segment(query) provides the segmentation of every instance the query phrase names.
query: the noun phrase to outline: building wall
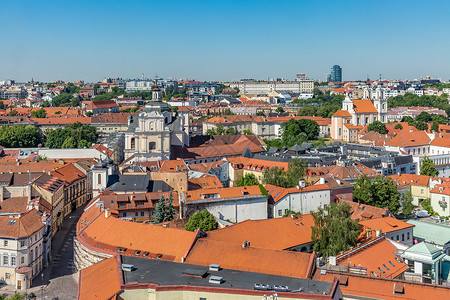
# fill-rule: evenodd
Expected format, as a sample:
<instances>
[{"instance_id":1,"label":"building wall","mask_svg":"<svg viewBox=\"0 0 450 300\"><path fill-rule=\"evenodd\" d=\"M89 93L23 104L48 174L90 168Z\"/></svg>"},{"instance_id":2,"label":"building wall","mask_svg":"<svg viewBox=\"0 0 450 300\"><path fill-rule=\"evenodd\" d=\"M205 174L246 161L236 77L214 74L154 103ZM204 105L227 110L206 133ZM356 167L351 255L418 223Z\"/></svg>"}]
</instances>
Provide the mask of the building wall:
<instances>
[{"instance_id":1,"label":"building wall","mask_svg":"<svg viewBox=\"0 0 450 300\"><path fill-rule=\"evenodd\" d=\"M92 265L107 258L109 258L113 256L111 255L97 252L90 249L81 244L77 239L74 239L74 263L77 270L80 270Z\"/></svg>"},{"instance_id":2,"label":"building wall","mask_svg":"<svg viewBox=\"0 0 450 300\"><path fill-rule=\"evenodd\" d=\"M448 195L441 194L437 193L430 193L430 200L433 210L441 216L447 217L450 216L449 210L450 204L450 196Z\"/></svg>"},{"instance_id":3,"label":"building wall","mask_svg":"<svg viewBox=\"0 0 450 300\"><path fill-rule=\"evenodd\" d=\"M320 205L322 207L326 204L330 204L330 190L323 190L319 191L308 192L300 193L302 192L289 194L284 197L278 201L273 205L273 217L276 218L282 217L288 210L290 210L304 214L308 214L312 211L317 211Z\"/></svg>"},{"instance_id":4,"label":"building wall","mask_svg":"<svg viewBox=\"0 0 450 300\"><path fill-rule=\"evenodd\" d=\"M158 180L166 182L167 184L173 188L173 190L179 193L186 191L187 191L188 181L188 177L187 172L150 172L151 179L154 180Z\"/></svg>"},{"instance_id":5,"label":"building wall","mask_svg":"<svg viewBox=\"0 0 450 300\"><path fill-rule=\"evenodd\" d=\"M384 235L392 240L397 241L403 244L410 246L414 245L413 244L413 227L409 227L411 228L401 229L403 230L394 231L386 233L383 233ZM376 230L376 228L372 228L372 230Z\"/></svg>"},{"instance_id":6,"label":"building wall","mask_svg":"<svg viewBox=\"0 0 450 300\"><path fill-rule=\"evenodd\" d=\"M266 196L260 195L262 196L254 196L248 197L244 196L240 198L220 199L189 201L185 204L186 210L185 215L182 217L187 218L197 211L205 209L209 211L214 217L225 220L228 220L232 222L240 222L251 219L252 220L267 219L268 215L268 204Z\"/></svg>"}]
</instances>

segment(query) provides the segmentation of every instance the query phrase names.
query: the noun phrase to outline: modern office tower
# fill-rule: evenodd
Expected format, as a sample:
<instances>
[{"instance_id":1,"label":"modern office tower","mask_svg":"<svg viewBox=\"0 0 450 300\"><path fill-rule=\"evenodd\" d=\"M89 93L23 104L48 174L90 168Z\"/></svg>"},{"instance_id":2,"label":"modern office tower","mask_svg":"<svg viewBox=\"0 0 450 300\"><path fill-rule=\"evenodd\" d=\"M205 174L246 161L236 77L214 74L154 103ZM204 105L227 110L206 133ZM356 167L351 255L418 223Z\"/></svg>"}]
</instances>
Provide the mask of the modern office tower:
<instances>
[{"instance_id":1,"label":"modern office tower","mask_svg":"<svg viewBox=\"0 0 450 300\"><path fill-rule=\"evenodd\" d=\"M331 68L331 72L329 76L328 77L328 81L335 82L342 82L342 69L339 65L335 65Z\"/></svg>"}]
</instances>

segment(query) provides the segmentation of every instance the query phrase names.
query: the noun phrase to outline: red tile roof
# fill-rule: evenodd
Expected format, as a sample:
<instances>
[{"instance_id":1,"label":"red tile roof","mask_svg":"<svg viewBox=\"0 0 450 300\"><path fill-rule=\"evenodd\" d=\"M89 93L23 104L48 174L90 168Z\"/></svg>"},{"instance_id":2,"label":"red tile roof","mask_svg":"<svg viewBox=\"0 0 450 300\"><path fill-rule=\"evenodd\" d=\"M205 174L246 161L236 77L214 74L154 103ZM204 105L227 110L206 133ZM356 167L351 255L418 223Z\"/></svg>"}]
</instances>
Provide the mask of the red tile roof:
<instances>
[{"instance_id":1,"label":"red tile roof","mask_svg":"<svg viewBox=\"0 0 450 300\"><path fill-rule=\"evenodd\" d=\"M445 147L450 148L450 138L443 138L437 137L429 144L434 146Z\"/></svg>"},{"instance_id":2,"label":"red tile roof","mask_svg":"<svg viewBox=\"0 0 450 300\"><path fill-rule=\"evenodd\" d=\"M79 284L78 299L83 300L103 300L111 299L121 291L120 279L121 275L120 267L116 257L112 257L101 261L80 271Z\"/></svg>"},{"instance_id":3,"label":"red tile roof","mask_svg":"<svg viewBox=\"0 0 450 300\"><path fill-rule=\"evenodd\" d=\"M309 214L295 217L276 218L261 220L248 220L220 229L215 230L208 232L207 239L216 241L220 241L240 245L245 241L250 241L250 245L253 247L277 250L282 250L311 242L311 228L314 224L313 217Z\"/></svg>"},{"instance_id":4,"label":"red tile roof","mask_svg":"<svg viewBox=\"0 0 450 300\"><path fill-rule=\"evenodd\" d=\"M408 186L412 185L417 186L429 187L430 181L430 176L411 174L402 174L398 175L390 175L389 178L391 178L397 185L402 187L404 186Z\"/></svg>"},{"instance_id":5,"label":"red tile roof","mask_svg":"<svg viewBox=\"0 0 450 300\"><path fill-rule=\"evenodd\" d=\"M269 184L264 187L273 199L274 203L275 203L284 198L286 195L298 193L304 193L318 191L326 190L330 190L330 187L326 184L318 184L307 186L303 188L299 187L299 186L291 188L284 188Z\"/></svg>"},{"instance_id":6,"label":"red tile roof","mask_svg":"<svg viewBox=\"0 0 450 300\"><path fill-rule=\"evenodd\" d=\"M253 247L251 242L250 246L243 248L242 245L206 239L199 239L189 253L185 262L189 264L208 266L211 264L219 264L221 268L283 276L302 278L306 278L310 262L314 254L291 251L276 250L259 248Z\"/></svg>"},{"instance_id":7,"label":"red tile roof","mask_svg":"<svg viewBox=\"0 0 450 300\"><path fill-rule=\"evenodd\" d=\"M237 169L251 170L254 171L264 172L264 170L276 167L284 169L286 172L288 169L288 162L278 162L259 159L249 158L240 156L238 157L230 157L225 159L230 163L232 168Z\"/></svg>"},{"instance_id":8,"label":"red tile roof","mask_svg":"<svg viewBox=\"0 0 450 300\"><path fill-rule=\"evenodd\" d=\"M342 199L340 199L336 202L343 202L350 206L351 208L350 213L351 211L351 218L354 219L364 220L367 219L372 219L386 217L391 215L388 209L386 208L381 208L355 202Z\"/></svg>"},{"instance_id":9,"label":"red tile roof","mask_svg":"<svg viewBox=\"0 0 450 300\"><path fill-rule=\"evenodd\" d=\"M435 185L437 186L429 192L431 193L446 195L450 195L450 181L446 181L439 185Z\"/></svg>"},{"instance_id":10,"label":"red tile roof","mask_svg":"<svg viewBox=\"0 0 450 300\"><path fill-rule=\"evenodd\" d=\"M252 186L235 187L219 188L206 188L190 191L184 192L186 201L192 201L208 199L213 200L217 200L229 198L242 198L248 196L252 196L263 195L258 185Z\"/></svg>"},{"instance_id":11,"label":"red tile roof","mask_svg":"<svg viewBox=\"0 0 450 300\"><path fill-rule=\"evenodd\" d=\"M344 110L340 110L336 111L333 115L333 117L351 117L351 115L348 111Z\"/></svg>"},{"instance_id":12,"label":"red tile roof","mask_svg":"<svg viewBox=\"0 0 450 300\"><path fill-rule=\"evenodd\" d=\"M351 100L353 101L354 109L356 113L378 113L378 112L373 104L371 100L365 99L361 100Z\"/></svg>"},{"instance_id":13,"label":"red tile roof","mask_svg":"<svg viewBox=\"0 0 450 300\"><path fill-rule=\"evenodd\" d=\"M381 229L382 233L385 233L392 232L408 228L414 227L414 225L397 219L392 217L385 217L383 218L379 218L364 220L360 220L359 223L361 225L365 228L371 229L372 230L376 230Z\"/></svg>"},{"instance_id":14,"label":"red tile roof","mask_svg":"<svg viewBox=\"0 0 450 300\"><path fill-rule=\"evenodd\" d=\"M401 131L403 132L398 133L393 139L385 143L389 146L402 147L411 147L416 146L427 145L429 144L431 139L430 138L426 133L425 131L409 132Z\"/></svg>"}]
</instances>

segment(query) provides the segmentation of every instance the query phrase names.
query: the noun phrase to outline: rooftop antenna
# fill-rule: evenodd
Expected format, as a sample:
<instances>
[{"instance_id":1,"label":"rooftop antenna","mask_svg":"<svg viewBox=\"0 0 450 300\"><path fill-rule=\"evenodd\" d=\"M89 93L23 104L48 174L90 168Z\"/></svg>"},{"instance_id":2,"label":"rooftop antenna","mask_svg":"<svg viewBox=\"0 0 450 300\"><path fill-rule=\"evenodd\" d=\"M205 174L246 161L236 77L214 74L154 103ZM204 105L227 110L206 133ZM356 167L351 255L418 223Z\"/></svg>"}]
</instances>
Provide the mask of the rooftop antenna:
<instances>
[{"instance_id":1,"label":"rooftop antenna","mask_svg":"<svg viewBox=\"0 0 450 300\"><path fill-rule=\"evenodd\" d=\"M379 79L381 82L381 72L379 75Z\"/></svg>"},{"instance_id":2,"label":"rooftop antenna","mask_svg":"<svg viewBox=\"0 0 450 300\"><path fill-rule=\"evenodd\" d=\"M142 80L144 80L144 73L142 73Z\"/></svg>"}]
</instances>

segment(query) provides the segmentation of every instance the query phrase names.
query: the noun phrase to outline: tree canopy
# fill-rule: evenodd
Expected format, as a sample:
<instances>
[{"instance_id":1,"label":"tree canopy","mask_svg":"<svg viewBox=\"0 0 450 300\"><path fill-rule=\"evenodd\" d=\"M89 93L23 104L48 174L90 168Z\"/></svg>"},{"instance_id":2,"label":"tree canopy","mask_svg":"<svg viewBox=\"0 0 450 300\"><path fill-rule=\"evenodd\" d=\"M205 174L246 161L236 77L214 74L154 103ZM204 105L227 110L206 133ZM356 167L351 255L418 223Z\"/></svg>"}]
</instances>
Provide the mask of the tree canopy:
<instances>
[{"instance_id":1,"label":"tree canopy","mask_svg":"<svg viewBox=\"0 0 450 300\"><path fill-rule=\"evenodd\" d=\"M377 176L373 182L367 176L363 175L357 179L353 189L353 194L354 200L365 204L382 208L388 208L392 213L396 214L400 207L400 193L399 193L396 185L390 178L381 176Z\"/></svg>"},{"instance_id":2,"label":"tree canopy","mask_svg":"<svg viewBox=\"0 0 450 300\"><path fill-rule=\"evenodd\" d=\"M222 124L217 124L216 128L214 129L209 129L206 131L206 135L232 135L236 134L235 129L234 127L228 127L226 130Z\"/></svg>"},{"instance_id":3,"label":"tree canopy","mask_svg":"<svg viewBox=\"0 0 450 300\"><path fill-rule=\"evenodd\" d=\"M386 134L387 132L386 125L379 121L374 121L367 127L368 131L373 131L377 132L381 134Z\"/></svg>"},{"instance_id":4,"label":"tree canopy","mask_svg":"<svg viewBox=\"0 0 450 300\"><path fill-rule=\"evenodd\" d=\"M240 177L236 184L236 186L241 187L239 186L244 186L259 185L259 182L255 175L252 173L248 173L241 177Z\"/></svg>"},{"instance_id":5,"label":"tree canopy","mask_svg":"<svg viewBox=\"0 0 450 300\"><path fill-rule=\"evenodd\" d=\"M36 127L32 125L14 125L12 126L4 125L0 127L0 145L7 148L30 147L36 147L43 142L44 137L41 131Z\"/></svg>"},{"instance_id":6,"label":"tree canopy","mask_svg":"<svg viewBox=\"0 0 450 300\"><path fill-rule=\"evenodd\" d=\"M429 158L425 156L422 160L422 163L420 169L420 175L432 176L436 176L440 173L439 172L435 167L435 165L433 161Z\"/></svg>"},{"instance_id":7,"label":"tree canopy","mask_svg":"<svg viewBox=\"0 0 450 300\"><path fill-rule=\"evenodd\" d=\"M172 194L171 192L168 200L165 199L164 194L161 194L161 196L155 208L155 223L158 223L170 221L174 219L175 211L173 204L173 199Z\"/></svg>"},{"instance_id":8,"label":"tree canopy","mask_svg":"<svg viewBox=\"0 0 450 300\"><path fill-rule=\"evenodd\" d=\"M79 98L70 93L61 93L60 95L56 96L53 98L51 103L53 107L76 107L80 106L81 102Z\"/></svg>"},{"instance_id":9,"label":"tree canopy","mask_svg":"<svg viewBox=\"0 0 450 300\"><path fill-rule=\"evenodd\" d=\"M96 142L98 138L98 133L95 127L88 125L84 125L80 123L75 123L65 127L64 129L60 128L54 130L48 131L47 136L46 147L53 148L79 148L90 147L92 143Z\"/></svg>"},{"instance_id":10,"label":"tree canopy","mask_svg":"<svg viewBox=\"0 0 450 300\"><path fill-rule=\"evenodd\" d=\"M31 114L33 117L40 118L45 118L47 114L46 115L46 110L44 108L40 108L40 109L32 111Z\"/></svg>"},{"instance_id":11,"label":"tree canopy","mask_svg":"<svg viewBox=\"0 0 450 300\"><path fill-rule=\"evenodd\" d=\"M290 119L289 121L282 123L280 128L282 137L282 143L288 148L293 146L296 144L300 145L308 140L312 140L318 136L320 131L320 127L316 121L308 119L299 119L301 120Z\"/></svg>"},{"instance_id":12,"label":"tree canopy","mask_svg":"<svg viewBox=\"0 0 450 300\"><path fill-rule=\"evenodd\" d=\"M294 187L298 185L300 180L302 180L308 171L306 162L299 158L293 158L288 165L288 169L286 172L284 169L276 167L270 168L266 168L263 175L265 184L270 184L281 187L285 188L289 188Z\"/></svg>"},{"instance_id":13,"label":"tree canopy","mask_svg":"<svg viewBox=\"0 0 450 300\"><path fill-rule=\"evenodd\" d=\"M346 251L355 246L356 246L358 236L361 231L357 220L352 220L351 217L350 206L343 202L339 203L332 203L319 208L317 212L311 212L314 220L314 225L312 228L312 232L313 250L317 252L319 256L324 256L326 257L338 255L341 251Z\"/></svg>"},{"instance_id":14,"label":"tree canopy","mask_svg":"<svg viewBox=\"0 0 450 300\"><path fill-rule=\"evenodd\" d=\"M213 215L205 209L201 211L198 211L191 216L185 226L185 229L189 231L193 231L197 229L199 229L204 232L209 231L216 229L217 229L218 225Z\"/></svg>"},{"instance_id":15,"label":"tree canopy","mask_svg":"<svg viewBox=\"0 0 450 300\"><path fill-rule=\"evenodd\" d=\"M450 115L450 106L448 102L447 95L443 94L439 96L431 95L424 95L420 96L410 93L406 93L406 94L388 98L388 107L391 108L401 106L411 107L414 106L435 107L446 111L447 114Z\"/></svg>"}]
</instances>

